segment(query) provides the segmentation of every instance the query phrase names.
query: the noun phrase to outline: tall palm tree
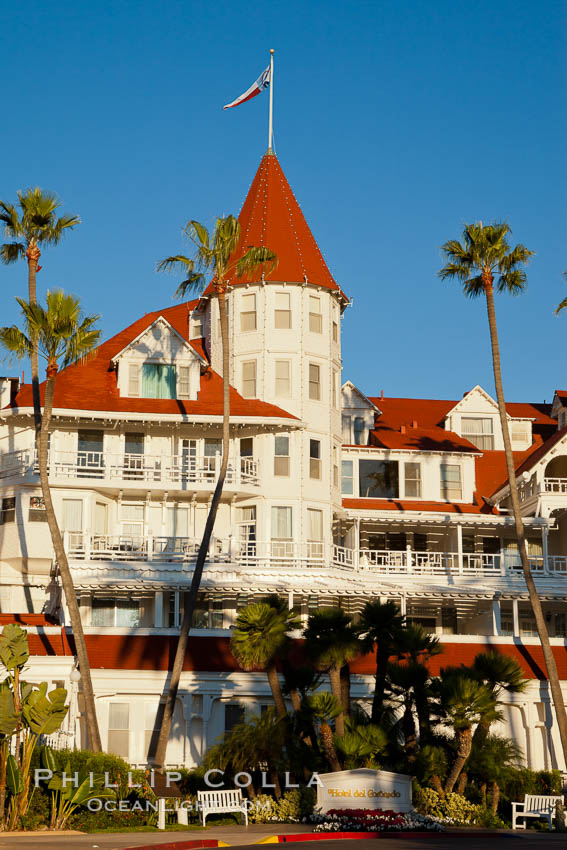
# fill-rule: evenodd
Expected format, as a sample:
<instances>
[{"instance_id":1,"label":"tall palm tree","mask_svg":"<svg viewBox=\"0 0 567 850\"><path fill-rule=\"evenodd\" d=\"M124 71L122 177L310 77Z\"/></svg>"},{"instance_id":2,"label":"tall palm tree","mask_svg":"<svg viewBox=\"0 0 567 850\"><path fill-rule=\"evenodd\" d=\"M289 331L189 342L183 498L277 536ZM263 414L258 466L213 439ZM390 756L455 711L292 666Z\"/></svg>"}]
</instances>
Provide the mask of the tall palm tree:
<instances>
[{"instance_id":1,"label":"tall palm tree","mask_svg":"<svg viewBox=\"0 0 567 850\"><path fill-rule=\"evenodd\" d=\"M500 705L502 692L513 693L522 693L526 689L528 682L524 677L522 668L514 659L494 651L477 654L470 670L472 676L485 684L490 690L494 697L496 703ZM489 737L491 722L487 716L479 722L474 734L474 741L480 746Z\"/></svg>"},{"instance_id":2,"label":"tall palm tree","mask_svg":"<svg viewBox=\"0 0 567 850\"><path fill-rule=\"evenodd\" d=\"M230 641L231 650L241 667L246 670L262 669L266 671L278 717L287 717L287 711L278 675L276 663L283 653L288 644L290 631L299 628L300 622L298 617L286 608L271 605L267 602L258 602L248 606L239 612Z\"/></svg>"},{"instance_id":3,"label":"tall palm tree","mask_svg":"<svg viewBox=\"0 0 567 850\"><path fill-rule=\"evenodd\" d=\"M427 671L427 665L430 660L443 652L443 647L440 643L439 638L429 633L420 624L408 623L400 632L394 654L397 658L401 658L418 669L422 667ZM416 713L418 718L420 746L423 746L431 731L429 698L430 694L430 675L423 675L421 670L413 682L413 690Z\"/></svg>"},{"instance_id":4,"label":"tall palm tree","mask_svg":"<svg viewBox=\"0 0 567 850\"><path fill-rule=\"evenodd\" d=\"M362 638L362 648L367 652L376 651L376 661L375 688L373 699L371 718L373 723L379 725L383 719L384 709L384 696L389 658L394 654L404 626L404 618L400 613L398 605L392 601L383 602L377 601L366 602L357 626L357 631Z\"/></svg>"},{"instance_id":5,"label":"tall palm tree","mask_svg":"<svg viewBox=\"0 0 567 850\"><path fill-rule=\"evenodd\" d=\"M276 254L264 247L248 247L242 251L240 244L240 225L236 217L230 216L218 218L212 235L199 221L189 220L184 231L195 246L195 258L190 258L180 254L166 258L157 265L158 271L181 271L185 277L176 290L176 295L181 298L191 292L202 291L208 273L213 275L212 284L219 308L222 350L223 374L223 449L221 465L194 570L190 589L184 600L184 612L163 713L159 718L161 725L154 761L158 769L164 766L171 724L192 620L205 563L221 497L229 459L230 417L230 349L226 295L230 283L239 277L248 276L261 269L273 270L277 264Z\"/></svg>"},{"instance_id":6,"label":"tall palm tree","mask_svg":"<svg viewBox=\"0 0 567 850\"><path fill-rule=\"evenodd\" d=\"M560 302L555 312L557 316L563 309L567 309L567 297ZM567 283L567 271L563 273Z\"/></svg>"},{"instance_id":7,"label":"tall palm tree","mask_svg":"<svg viewBox=\"0 0 567 850\"><path fill-rule=\"evenodd\" d=\"M0 246L0 260L6 264L10 264L25 258L28 264L28 301L31 306L37 303L36 286L36 274L39 269L38 263L41 255L40 245L57 245L66 231L80 223L80 217L72 215L56 215L61 205L56 195L36 188L18 192L18 200L16 205L0 200L0 220L4 225L4 235L9 240ZM41 425L41 413L39 389L39 362L37 346L33 345L30 353L35 429L38 438ZM16 206L20 208L19 213Z\"/></svg>"},{"instance_id":8,"label":"tall palm tree","mask_svg":"<svg viewBox=\"0 0 567 850\"><path fill-rule=\"evenodd\" d=\"M447 261L438 274L443 279L456 279L461 282L466 296L473 298L485 295L492 350L493 369L497 399L504 444L511 503L519 552L524 576L546 665L565 760L567 763L567 716L555 659L551 647L546 623L528 560L525 534L519 498L502 380L500 354L495 312L494 289L501 293L519 295L526 287L526 274L523 267L534 253L521 244L511 248L507 240L510 229L506 222L483 226L479 223L465 225L462 243L457 240L449 240L441 247Z\"/></svg>"},{"instance_id":9,"label":"tall palm tree","mask_svg":"<svg viewBox=\"0 0 567 850\"><path fill-rule=\"evenodd\" d=\"M337 756L333 733L330 723L331 720L337 718L342 711L342 706L334 696L328 692L319 692L308 697L308 707L313 718L320 721L320 727L321 747L326 758L333 771L340 771L342 768Z\"/></svg>"},{"instance_id":10,"label":"tall palm tree","mask_svg":"<svg viewBox=\"0 0 567 850\"><path fill-rule=\"evenodd\" d=\"M404 741L404 747L408 763L414 763L417 757L418 743L414 711L415 712L418 693L425 692L431 675L423 663L410 661L405 663L399 663L389 662L388 667L388 684L393 696L398 702L402 710L402 714L399 723Z\"/></svg>"},{"instance_id":11,"label":"tall palm tree","mask_svg":"<svg viewBox=\"0 0 567 850\"><path fill-rule=\"evenodd\" d=\"M40 483L46 511L46 517L59 570L68 610L80 669L90 749L97 753L102 750L89 662L77 598L62 538L53 505L48 477L48 442L57 374L60 369L86 357L98 345L100 330L93 328L99 316L82 316L78 299L61 291L47 292L47 308L17 299L23 315L24 331L15 326L0 328L0 344L18 358L29 356L35 348L47 362L43 412L38 444Z\"/></svg>"},{"instance_id":12,"label":"tall palm tree","mask_svg":"<svg viewBox=\"0 0 567 850\"><path fill-rule=\"evenodd\" d=\"M344 695L341 680L341 669L360 654L360 646L352 626L352 618L339 608L321 608L309 615L307 627L304 631L305 645L307 654L319 670L328 672L332 694L342 709L336 718L335 728L338 736L343 736L345 731L344 718L348 711L348 705L343 702Z\"/></svg>"},{"instance_id":13,"label":"tall palm tree","mask_svg":"<svg viewBox=\"0 0 567 850\"><path fill-rule=\"evenodd\" d=\"M441 670L440 678L437 683L441 715L444 723L454 731L456 742L456 753L445 781L444 792L451 793L471 752L472 746L472 727L488 713L493 717L495 701L489 689L483 684L472 679L465 670L458 668L446 668Z\"/></svg>"}]
</instances>

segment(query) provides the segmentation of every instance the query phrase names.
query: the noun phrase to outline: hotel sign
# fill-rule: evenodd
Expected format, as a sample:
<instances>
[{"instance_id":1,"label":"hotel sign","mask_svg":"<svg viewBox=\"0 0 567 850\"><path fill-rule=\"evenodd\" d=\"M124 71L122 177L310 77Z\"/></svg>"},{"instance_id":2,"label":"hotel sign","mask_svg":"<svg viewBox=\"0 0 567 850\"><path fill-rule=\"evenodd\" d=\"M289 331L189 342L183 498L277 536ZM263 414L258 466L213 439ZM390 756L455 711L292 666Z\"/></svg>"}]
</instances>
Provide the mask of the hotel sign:
<instances>
[{"instance_id":1,"label":"hotel sign","mask_svg":"<svg viewBox=\"0 0 567 850\"><path fill-rule=\"evenodd\" d=\"M362 768L318 775L317 805L323 813L331 809L380 809L404 813L412 810L412 780L410 776L384 771Z\"/></svg>"}]
</instances>

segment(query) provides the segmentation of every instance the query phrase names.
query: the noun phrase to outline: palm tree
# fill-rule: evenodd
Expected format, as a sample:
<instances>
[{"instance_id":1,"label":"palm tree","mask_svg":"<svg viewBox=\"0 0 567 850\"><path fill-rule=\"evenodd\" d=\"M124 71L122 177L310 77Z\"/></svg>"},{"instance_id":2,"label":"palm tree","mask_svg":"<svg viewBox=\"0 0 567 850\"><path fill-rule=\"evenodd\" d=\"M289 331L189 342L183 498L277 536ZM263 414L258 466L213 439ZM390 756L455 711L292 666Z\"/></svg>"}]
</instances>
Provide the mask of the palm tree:
<instances>
[{"instance_id":1,"label":"palm tree","mask_svg":"<svg viewBox=\"0 0 567 850\"><path fill-rule=\"evenodd\" d=\"M388 667L388 683L392 693L399 703L403 711L400 721L400 726L404 741L404 747L408 763L414 763L417 757L418 745L414 712L418 693L425 693L427 685L430 679L430 674L424 664L411 661L404 663L397 663L389 662Z\"/></svg>"},{"instance_id":2,"label":"palm tree","mask_svg":"<svg viewBox=\"0 0 567 850\"><path fill-rule=\"evenodd\" d=\"M287 713L276 665L277 660L283 653L288 644L288 633L300 627L299 618L286 608L276 607L266 602L258 602L248 606L239 612L230 642L231 650L241 667L246 670L262 669L266 671L278 717L286 717Z\"/></svg>"},{"instance_id":3,"label":"palm tree","mask_svg":"<svg viewBox=\"0 0 567 850\"><path fill-rule=\"evenodd\" d=\"M0 259L7 265L26 258L28 265L28 303L33 306L37 303L36 286L36 274L40 268L38 264L41 254L40 245L57 245L66 231L81 222L78 216L68 215L56 216L61 204L53 193L43 191L37 187L18 192L19 213L15 205L0 200L0 220L4 225L5 238L12 240L0 245ZM30 353L35 429L38 438L41 425L41 412L39 388L39 362L37 346L33 345Z\"/></svg>"},{"instance_id":4,"label":"palm tree","mask_svg":"<svg viewBox=\"0 0 567 850\"><path fill-rule=\"evenodd\" d=\"M487 788L490 783L492 813L496 816L500 794L500 784L516 769L521 765L522 757L521 750L513 739L490 735L478 746L473 737L473 745L467 766L468 772L479 784L483 805L486 809Z\"/></svg>"},{"instance_id":5,"label":"palm tree","mask_svg":"<svg viewBox=\"0 0 567 850\"><path fill-rule=\"evenodd\" d=\"M373 768L378 768L377 760L387 747L388 737L383 729L372 724L360 724L350 726L343 737L337 737L336 747L341 754L346 769L355 769L360 767Z\"/></svg>"},{"instance_id":6,"label":"palm tree","mask_svg":"<svg viewBox=\"0 0 567 850\"><path fill-rule=\"evenodd\" d=\"M51 539L60 574L68 610L80 668L90 749L96 753L102 750L96 712L95 701L89 662L77 598L62 538L53 505L48 477L48 446L49 430L52 416L55 386L58 371L87 356L98 344L100 331L93 327L99 316L82 316L78 299L61 291L47 292L47 308L17 299L23 314L24 332L16 326L0 328L0 344L19 359L29 356L35 348L47 362L43 412L38 442L38 449L40 482Z\"/></svg>"},{"instance_id":7,"label":"palm tree","mask_svg":"<svg viewBox=\"0 0 567 850\"><path fill-rule=\"evenodd\" d=\"M394 653L404 625L404 618L400 613L398 605L392 601L383 603L379 601L371 601L366 604L361 614L357 630L362 639L362 648L367 652L375 651L376 655L375 689L373 699L371 718L374 724L379 725L383 719L384 709L384 694L386 683L388 660Z\"/></svg>"},{"instance_id":8,"label":"palm tree","mask_svg":"<svg viewBox=\"0 0 567 850\"><path fill-rule=\"evenodd\" d=\"M567 308L567 297L560 302L555 312L557 316L562 310ZM563 273L567 283L567 271Z\"/></svg>"},{"instance_id":9,"label":"palm tree","mask_svg":"<svg viewBox=\"0 0 567 850\"><path fill-rule=\"evenodd\" d=\"M489 689L483 684L470 677L463 668L442 668L437 684L441 716L444 724L453 730L456 741L456 753L444 785L444 793L451 793L471 752L472 744L472 727L488 714L494 716L495 701Z\"/></svg>"},{"instance_id":10,"label":"palm tree","mask_svg":"<svg viewBox=\"0 0 567 850\"><path fill-rule=\"evenodd\" d=\"M219 307L223 370L223 451L221 465L194 570L190 589L184 600L184 612L163 713L159 718L161 725L154 761L158 768L162 768L165 762L167 744L192 620L203 571L221 497L229 459L230 421L230 351L226 297L229 285L236 278L251 274L267 267L271 272L277 265L277 256L266 247L248 247L242 251L240 244L240 224L236 218L231 215L218 219L212 236L204 225L194 220L188 222L184 231L194 244L196 251L195 259L180 254L166 258L157 265L158 271L168 271L181 270L185 278L177 288L176 295L181 298L192 291L203 291L207 272L213 275L212 284Z\"/></svg>"},{"instance_id":11,"label":"palm tree","mask_svg":"<svg viewBox=\"0 0 567 850\"><path fill-rule=\"evenodd\" d=\"M400 633L394 655L405 660L410 664L427 669L427 665L430 660L444 651L438 637L427 632L420 624L408 623ZM429 697L430 693L430 675L424 676L421 671L413 683L413 688L415 707L418 719L420 746L422 746L431 733Z\"/></svg>"},{"instance_id":12,"label":"palm tree","mask_svg":"<svg viewBox=\"0 0 567 850\"><path fill-rule=\"evenodd\" d=\"M344 696L340 670L360 653L360 646L351 624L352 618L339 608L321 608L310 614L304 634L306 653L319 670L328 672L332 694L342 708L336 719L336 734L342 737L345 731L344 718L348 711L348 703L343 701Z\"/></svg>"},{"instance_id":13,"label":"palm tree","mask_svg":"<svg viewBox=\"0 0 567 850\"><path fill-rule=\"evenodd\" d=\"M331 720L337 718L342 712L342 707L339 701L329 692L319 692L308 698L308 706L313 718L320 721L320 727L321 745L323 752L333 771L340 771L342 768L337 756L333 733L330 723Z\"/></svg>"},{"instance_id":14,"label":"palm tree","mask_svg":"<svg viewBox=\"0 0 567 850\"><path fill-rule=\"evenodd\" d=\"M456 279L462 283L465 295L472 298L485 295L491 340L494 378L504 444L511 503L519 552L524 576L542 648L561 739L564 756L567 763L567 716L555 659L551 647L546 623L528 560L526 541L517 485L502 379L499 344L495 314L494 293L495 285L498 292L519 295L526 287L526 274L523 267L534 253L520 243L511 249L506 237L511 232L506 222L483 226L479 223L465 225L462 243L457 240L450 240L441 247L447 261L438 274L443 279Z\"/></svg>"},{"instance_id":15,"label":"palm tree","mask_svg":"<svg viewBox=\"0 0 567 850\"><path fill-rule=\"evenodd\" d=\"M472 676L485 684L491 691L497 704L499 704L502 692L513 693L522 693L528 685L528 681L524 679L522 667L513 659L495 651L477 654L470 670ZM475 743L481 746L483 741L487 739L490 732L490 718L484 718L479 723L474 734Z\"/></svg>"}]
</instances>

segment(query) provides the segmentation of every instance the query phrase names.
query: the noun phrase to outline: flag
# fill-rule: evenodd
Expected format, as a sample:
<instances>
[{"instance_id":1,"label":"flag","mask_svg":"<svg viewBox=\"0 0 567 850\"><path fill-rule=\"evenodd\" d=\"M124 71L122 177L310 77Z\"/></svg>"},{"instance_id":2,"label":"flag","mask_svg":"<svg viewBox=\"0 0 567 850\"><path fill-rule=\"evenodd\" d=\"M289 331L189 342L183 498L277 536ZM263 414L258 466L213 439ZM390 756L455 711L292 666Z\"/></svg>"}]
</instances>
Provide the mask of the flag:
<instances>
[{"instance_id":1,"label":"flag","mask_svg":"<svg viewBox=\"0 0 567 850\"><path fill-rule=\"evenodd\" d=\"M233 108L255 97L270 85L270 67L267 67L258 79L254 82L252 86L240 96L232 102L224 106L223 109Z\"/></svg>"}]
</instances>

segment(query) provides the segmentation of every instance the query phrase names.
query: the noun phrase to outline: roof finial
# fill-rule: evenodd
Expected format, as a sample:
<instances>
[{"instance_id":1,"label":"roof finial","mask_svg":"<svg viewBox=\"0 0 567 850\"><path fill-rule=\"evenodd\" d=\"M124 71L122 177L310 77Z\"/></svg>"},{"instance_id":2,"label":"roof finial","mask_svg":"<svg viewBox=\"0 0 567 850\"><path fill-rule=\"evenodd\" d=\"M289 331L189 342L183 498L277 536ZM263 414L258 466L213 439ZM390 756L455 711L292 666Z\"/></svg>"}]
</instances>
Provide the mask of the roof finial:
<instances>
[{"instance_id":1,"label":"roof finial","mask_svg":"<svg viewBox=\"0 0 567 850\"><path fill-rule=\"evenodd\" d=\"M274 78L274 49L270 49L270 76L269 99L269 119L268 142L268 149L267 153L273 153L273 100Z\"/></svg>"}]
</instances>

